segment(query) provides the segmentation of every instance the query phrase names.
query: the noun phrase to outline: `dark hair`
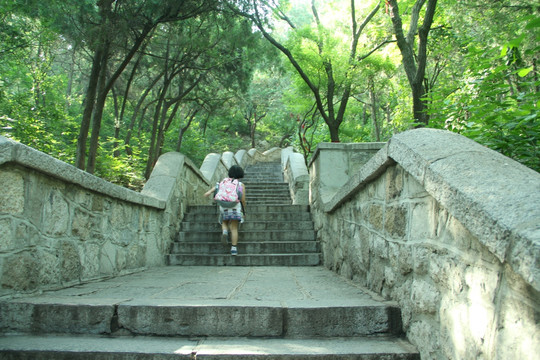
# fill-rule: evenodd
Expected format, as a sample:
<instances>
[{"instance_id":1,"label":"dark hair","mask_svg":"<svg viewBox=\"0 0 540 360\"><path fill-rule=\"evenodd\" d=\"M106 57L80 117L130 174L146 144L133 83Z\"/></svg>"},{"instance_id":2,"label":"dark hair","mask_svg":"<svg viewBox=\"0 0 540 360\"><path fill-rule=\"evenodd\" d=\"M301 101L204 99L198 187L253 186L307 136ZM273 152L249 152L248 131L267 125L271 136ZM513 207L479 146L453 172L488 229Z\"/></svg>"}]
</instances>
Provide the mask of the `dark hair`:
<instances>
[{"instance_id":1,"label":"dark hair","mask_svg":"<svg viewBox=\"0 0 540 360\"><path fill-rule=\"evenodd\" d=\"M243 169L240 166L236 165L232 165L228 172L228 176L231 178L235 179L239 179L244 177L244 173Z\"/></svg>"}]
</instances>

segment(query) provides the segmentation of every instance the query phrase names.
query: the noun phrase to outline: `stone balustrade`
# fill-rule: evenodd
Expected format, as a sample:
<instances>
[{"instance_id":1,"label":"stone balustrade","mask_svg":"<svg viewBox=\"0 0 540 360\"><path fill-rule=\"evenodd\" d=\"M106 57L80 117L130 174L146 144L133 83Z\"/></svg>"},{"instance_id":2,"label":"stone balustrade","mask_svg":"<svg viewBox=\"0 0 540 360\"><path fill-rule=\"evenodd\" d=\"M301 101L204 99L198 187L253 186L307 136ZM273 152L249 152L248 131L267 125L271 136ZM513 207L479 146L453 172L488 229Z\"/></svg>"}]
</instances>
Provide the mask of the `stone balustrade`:
<instances>
[{"instance_id":1,"label":"stone balustrade","mask_svg":"<svg viewBox=\"0 0 540 360\"><path fill-rule=\"evenodd\" d=\"M290 193L293 205L309 205L309 175L304 156L302 154L293 152L291 148L283 149L282 154L282 166L284 175L284 179L289 185Z\"/></svg>"},{"instance_id":2,"label":"stone balustrade","mask_svg":"<svg viewBox=\"0 0 540 360\"><path fill-rule=\"evenodd\" d=\"M540 351L540 328L538 322L540 300L540 174L457 134L439 130L419 129L396 135L374 155L363 149L341 144L320 144L310 163L310 183L311 209L322 248L325 266L391 300L395 300L401 307L404 329L409 340L417 346L423 359L536 359Z\"/></svg>"},{"instance_id":3,"label":"stone balustrade","mask_svg":"<svg viewBox=\"0 0 540 360\"><path fill-rule=\"evenodd\" d=\"M540 174L459 135L440 130L418 129L396 135L387 143L359 144L320 144L307 167L302 156L291 149L271 149L263 154L255 149L208 155L199 170L180 153L170 153L162 155L142 192L138 193L113 185L25 146L0 137L0 252L0 296L65 286L162 265L188 205L209 202L201 195L225 175L234 163L244 167L259 161L280 161L295 204L310 204L322 250L324 266L400 305L406 337L420 349L422 359L535 359L540 351L540 329L537 321L540 307Z\"/></svg>"},{"instance_id":4,"label":"stone balustrade","mask_svg":"<svg viewBox=\"0 0 540 360\"><path fill-rule=\"evenodd\" d=\"M222 180L223 178L228 176L228 171L232 165L238 165L244 168L257 162L271 162L278 161L281 157L281 149L277 148L273 148L264 152L261 152L256 149L244 150L238 150L235 155L231 151L227 151L221 154L211 153L206 156L200 169L202 174L214 184Z\"/></svg>"},{"instance_id":5,"label":"stone balustrade","mask_svg":"<svg viewBox=\"0 0 540 360\"><path fill-rule=\"evenodd\" d=\"M135 192L112 184L33 149L0 136L0 218L0 296L10 296L18 293L59 288L97 279L105 278L165 264L165 257L173 240L177 235L186 206L199 203L205 199L201 196L211 185L189 159L178 153L168 153L160 157L150 178L141 193Z\"/></svg>"}]
</instances>

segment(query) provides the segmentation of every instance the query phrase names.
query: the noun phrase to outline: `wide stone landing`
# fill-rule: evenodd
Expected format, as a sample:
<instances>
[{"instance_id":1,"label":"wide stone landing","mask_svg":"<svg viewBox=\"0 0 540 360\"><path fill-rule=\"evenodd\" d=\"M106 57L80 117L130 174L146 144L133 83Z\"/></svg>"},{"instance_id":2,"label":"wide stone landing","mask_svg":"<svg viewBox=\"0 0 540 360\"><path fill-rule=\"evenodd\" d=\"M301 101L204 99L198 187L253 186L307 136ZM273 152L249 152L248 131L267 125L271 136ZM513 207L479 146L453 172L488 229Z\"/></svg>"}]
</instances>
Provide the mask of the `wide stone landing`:
<instances>
[{"instance_id":1,"label":"wide stone landing","mask_svg":"<svg viewBox=\"0 0 540 360\"><path fill-rule=\"evenodd\" d=\"M0 358L13 359L32 359L39 353L39 358L54 359L66 358L79 359L167 359L171 358L224 359L250 358L279 359L418 359L418 353L409 343L400 338L401 330L400 312L396 304L378 299L363 289L322 267L226 267L182 266L157 268L134 274L17 299L3 299L0 304Z\"/></svg>"}]
</instances>

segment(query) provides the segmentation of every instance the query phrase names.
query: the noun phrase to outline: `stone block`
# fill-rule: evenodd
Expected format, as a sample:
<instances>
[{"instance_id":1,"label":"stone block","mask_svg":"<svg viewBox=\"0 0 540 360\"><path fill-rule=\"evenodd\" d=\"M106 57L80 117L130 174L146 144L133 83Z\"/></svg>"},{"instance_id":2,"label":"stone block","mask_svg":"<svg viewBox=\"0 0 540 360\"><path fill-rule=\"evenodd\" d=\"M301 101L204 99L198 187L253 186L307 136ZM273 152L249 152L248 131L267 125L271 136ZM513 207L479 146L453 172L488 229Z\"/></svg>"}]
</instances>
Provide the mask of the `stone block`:
<instances>
[{"instance_id":1,"label":"stone block","mask_svg":"<svg viewBox=\"0 0 540 360\"><path fill-rule=\"evenodd\" d=\"M48 248L42 249L38 248L35 252L35 256L39 264L39 280L38 284L41 286L57 285L61 284L61 254L58 248L57 244L54 246L49 246Z\"/></svg>"},{"instance_id":2,"label":"stone block","mask_svg":"<svg viewBox=\"0 0 540 360\"><path fill-rule=\"evenodd\" d=\"M21 291L32 290L38 286L40 278L38 269L40 268L40 264L32 252L28 251L24 251L4 257L3 262L1 278L1 282L2 288L8 288Z\"/></svg>"},{"instance_id":3,"label":"stone block","mask_svg":"<svg viewBox=\"0 0 540 360\"><path fill-rule=\"evenodd\" d=\"M101 274L112 274L116 273L117 269L117 250L115 246L110 242L106 242L101 248L99 256L99 268Z\"/></svg>"},{"instance_id":4,"label":"stone block","mask_svg":"<svg viewBox=\"0 0 540 360\"><path fill-rule=\"evenodd\" d=\"M208 304L204 306L187 304L183 305L173 301L157 303L153 301L152 306L132 302L119 305L118 309L119 325L136 334L146 334L168 336L226 336L230 337L243 336L283 336L283 311L281 307L247 306L232 306Z\"/></svg>"},{"instance_id":5,"label":"stone block","mask_svg":"<svg viewBox=\"0 0 540 360\"><path fill-rule=\"evenodd\" d=\"M395 206L386 206L385 211L384 218L385 223L384 228L386 233L390 235L391 238L405 239L407 233L408 223L408 206L404 204L400 204Z\"/></svg>"},{"instance_id":6,"label":"stone block","mask_svg":"<svg viewBox=\"0 0 540 360\"><path fill-rule=\"evenodd\" d=\"M103 334L111 332L110 324L114 313L114 305L106 302L101 303L97 301L93 304L61 304L54 303L55 299L33 303L21 301L16 301L0 303L0 315L4 321L2 323L3 331L46 333L52 334L56 333L79 334Z\"/></svg>"},{"instance_id":7,"label":"stone block","mask_svg":"<svg viewBox=\"0 0 540 360\"><path fill-rule=\"evenodd\" d=\"M81 258L82 274L82 278L87 279L92 279L98 277L100 274L100 245L96 243L90 242L84 242L80 245L81 247Z\"/></svg>"},{"instance_id":8,"label":"stone block","mask_svg":"<svg viewBox=\"0 0 540 360\"><path fill-rule=\"evenodd\" d=\"M395 270L398 271L401 276L407 275L413 271L413 263L414 259L413 254L413 246L405 244L399 243L389 243L389 255L390 263Z\"/></svg>"},{"instance_id":9,"label":"stone block","mask_svg":"<svg viewBox=\"0 0 540 360\"><path fill-rule=\"evenodd\" d=\"M14 249L16 245L16 241L13 235L12 220L8 218L0 219L0 252L5 252Z\"/></svg>"},{"instance_id":10,"label":"stone block","mask_svg":"<svg viewBox=\"0 0 540 360\"><path fill-rule=\"evenodd\" d=\"M78 247L74 243L68 242L63 242L61 246L61 276L60 281L65 282L80 281L82 273L82 267Z\"/></svg>"},{"instance_id":11,"label":"stone block","mask_svg":"<svg viewBox=\"0 0 540 360\"><path fill-rule=\"evenodd\" d=\"M392 166L387 169L385 174L386 188L386 201L391 201L396 199L400 197L404 187L403 172L402 167Z\"/></svg>"},{"instance_id":12,"label":"stone block","mask_svg":"<svg viewBox=\"0 0 540 360\"><path fill-rule=\"evenodd\" d=\"M435 320L425 319L411 322L408 333L407 331L408 339L419 347L422 360L423 359L439 359L441 346L439 336L439 325ZM457 359L461 357L449 357L449 359Z\"/></svg>"},{"instance_id":13,"label":"stone block","mask_svg":"<svg viewBox=\"0 0 540 360\"><path fill-rule=\"evenodd\" d=\"M438 222L437 216L439 213L437 203L432 198L428 197L422 200L424 201L419 201L410 205L411 211L411 215L409 227L409 240L414 241L424 241L428 239L433 239L436 237Z\"/></svg>"},{"instance_id":14,"label":"stone block","mask_svg":"<svg viewBox=\"0 0 540 360\"><path fill-rule=\"evenodd\" d=\"M100 217L96 216L92 213L79 208L75 208L73 214L73 219L71 225L71 232L73 236L82 240L88 240L97 238L101 238L103 236L98 236L99 233L104 230L110 230L103 224L106 224L107 217Z\"/></svg>"},{"instance_id":15,"label":"stone block","mask_svg":"<svg viewBox=\"0 0 540 360\"><path fill-rule=\"evenodd\" d=\"M227 151L222 154L221 160L227 169L229 169L234 165L236 165L236 161L235 161L233 152Z\"/></svg>"},{"instance_id":16,"label":"stone block","mask_svg":"<svg viewBox=\"0 0 540 360\"><path fill-rule=\"evenodd\" d=\"M368 208L368 219L369 223L374 230L380 232L384 231L383 230L383 207L379 204L370 204Z\"/></svg>"},{"instance_id":17,"label":"stone block","mask_svg":"<svg viewBox=\"0 0 540 360\"><path fill-rule=\"evenodd\" d=\"M68 203L58 191L52 190L49 194L43 205L43 228L46 234L56 236L63 236L67 235L69 223L71 219L70 216L70 212Z\"/></svg>"},{"instance_id":18,"label":"stone block","mask_svg":"<svg viewBox=\"0 0 540 360\"><path fill-rule=\"evenodd\" d=\"M438 288L427 278L417 278L412 282L411 297L411 305L413 306L416 313L425 314L436 314L439 309L440 298L440 294Z\"/></svg>"},{"instance_id":19,"label":"stone block","mask_svg":"<svg viewBox=\"0 0 540 360\"><path fill-rule=\"evenodd\" d=\"M24 211L24 206L25 202L24 197L25 189L25 185L23 177L20 173L12 170L5 170L0 171L0 184L2 184L2 191L0 191L0 213L12 214L13 215L22 214Z\"/></svg>"}]
</instances>

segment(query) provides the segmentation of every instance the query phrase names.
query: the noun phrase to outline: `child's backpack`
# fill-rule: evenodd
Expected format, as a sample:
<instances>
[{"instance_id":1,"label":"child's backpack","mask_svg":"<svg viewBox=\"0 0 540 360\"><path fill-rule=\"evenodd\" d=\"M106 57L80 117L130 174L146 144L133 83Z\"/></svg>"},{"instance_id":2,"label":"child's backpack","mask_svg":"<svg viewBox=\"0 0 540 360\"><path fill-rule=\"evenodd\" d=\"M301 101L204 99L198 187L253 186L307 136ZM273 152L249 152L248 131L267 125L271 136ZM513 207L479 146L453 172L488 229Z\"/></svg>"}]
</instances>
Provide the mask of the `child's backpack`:
<instances>
[{"instance_id":1,"label":"child's backpack","mask_svg":"<svg viewBox=\"0 0 540 360\"><path fill-rule=\"evenodd\" d=\"M242 195L241 187L237 179L226 178L217 185L217 191L213 199L221 206L227 208L231 208L235 206L239 202Z\"/></svg>"}]
</instances>

